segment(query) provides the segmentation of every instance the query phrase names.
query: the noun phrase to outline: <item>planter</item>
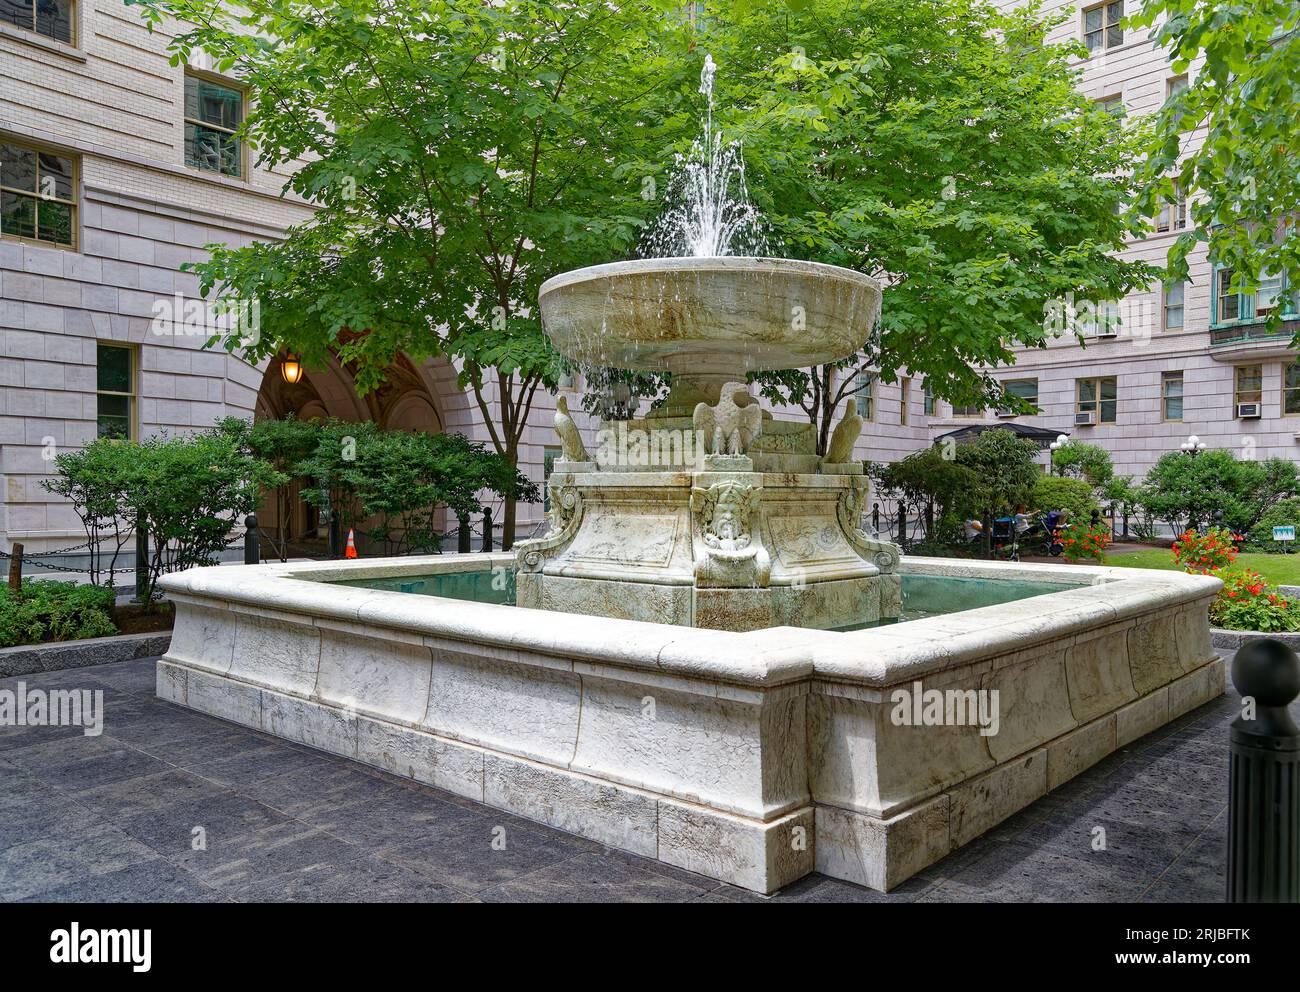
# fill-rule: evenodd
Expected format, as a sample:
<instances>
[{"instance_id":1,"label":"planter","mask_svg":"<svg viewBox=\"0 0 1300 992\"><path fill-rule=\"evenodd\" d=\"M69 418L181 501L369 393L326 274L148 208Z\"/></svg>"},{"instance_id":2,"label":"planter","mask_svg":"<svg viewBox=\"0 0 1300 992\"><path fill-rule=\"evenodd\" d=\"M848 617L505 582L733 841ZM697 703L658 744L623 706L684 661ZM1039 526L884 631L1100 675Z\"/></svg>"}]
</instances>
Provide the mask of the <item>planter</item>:
<instances>
[{"instance_id":1,"label":"planter","mask_svg":"<svg viewBox=\"0 0 1300 992\"><path fill-rule=\"evenodd\" d=\"M0 677L11 677L58 670L85 667L161 655L169 649L172 634L168 632L131 634L0 648Z\"/></svg>"},{"instance_id":2,"label":"planter","mask_svg":"<svg viewBox=\"0 0 1300 992\"><path fill-rule=\"evenodd\" d=\"M1238 649L1248 642L1265 638L1277 640L1300 652L1300 632L1281 632L1273 633L1253 631L1242 631L1211 627L1211 642L1216 649L1231 650Z\"/></svg>"}]
</instances>

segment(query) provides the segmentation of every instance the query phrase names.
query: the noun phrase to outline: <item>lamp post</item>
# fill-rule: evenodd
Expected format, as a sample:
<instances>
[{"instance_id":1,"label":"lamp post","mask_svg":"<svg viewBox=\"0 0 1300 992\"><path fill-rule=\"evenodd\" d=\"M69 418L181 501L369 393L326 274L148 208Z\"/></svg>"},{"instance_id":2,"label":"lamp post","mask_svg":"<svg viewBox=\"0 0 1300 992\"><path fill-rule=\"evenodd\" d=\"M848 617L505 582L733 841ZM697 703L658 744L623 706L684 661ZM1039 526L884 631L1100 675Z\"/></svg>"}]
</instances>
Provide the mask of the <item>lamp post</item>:
<instances>
[{"instance_id":1,"label":"lamp post","mask_svg":"<svg viewBox=\"0 0 1300 992\"><path fill-rule=\"evenodd\" d=\"M1051 452L1050 458L1052 474L1061 474L1057 469L1055 461L1055 453L1065 447L1069 442L1069 438L1064 434L1059 434L1055 440L1048 445Z\"/></svg>"},{"instance_id":2,"label":"lamp post","mask_svg":"<svg viewBox=\"0 0 1300 992\"><path fill-rule=\"evenodd\" d=\"M1192 435L1180 445L1180 449L1185 453L1191 456L1194 456L1206 450L1208 446L1195 435Z\"/></svg>"}]
</instances>

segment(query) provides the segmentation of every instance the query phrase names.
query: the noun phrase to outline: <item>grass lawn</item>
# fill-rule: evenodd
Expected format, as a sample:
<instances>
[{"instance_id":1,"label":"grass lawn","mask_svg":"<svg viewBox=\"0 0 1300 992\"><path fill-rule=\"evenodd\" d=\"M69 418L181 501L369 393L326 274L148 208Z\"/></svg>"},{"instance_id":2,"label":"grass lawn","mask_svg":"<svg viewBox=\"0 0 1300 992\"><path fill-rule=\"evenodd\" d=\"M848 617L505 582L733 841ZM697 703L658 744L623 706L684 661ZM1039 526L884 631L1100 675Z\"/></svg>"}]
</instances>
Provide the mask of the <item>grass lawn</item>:
<instances>
[{"instance_id":1,"label":"grass lawn","mask_svg":"<svg viewBox=\"0 0 1300 992\"><path fill-rule=\"evenodd\" d=\"M1241 553L1236 560L1236 567L1250 568L1260 573L1270 584L1300 585L1300 554L1287 555L1258 553ZM1111 566L1163 569L1175 569L1172 551L1154 548L1105 556L1105 564Z\"/></svg>"}]
</instances>

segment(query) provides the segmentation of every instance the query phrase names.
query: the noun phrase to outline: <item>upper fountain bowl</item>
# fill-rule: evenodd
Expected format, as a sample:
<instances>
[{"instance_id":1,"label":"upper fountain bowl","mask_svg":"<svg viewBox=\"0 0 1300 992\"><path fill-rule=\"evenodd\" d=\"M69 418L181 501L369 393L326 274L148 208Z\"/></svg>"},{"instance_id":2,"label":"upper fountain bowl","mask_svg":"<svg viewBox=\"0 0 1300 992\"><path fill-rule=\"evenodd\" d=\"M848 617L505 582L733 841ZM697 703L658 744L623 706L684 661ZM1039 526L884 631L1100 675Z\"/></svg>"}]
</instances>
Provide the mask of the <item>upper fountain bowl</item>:
<instances>
[{"instance_id":1,"label":"upper fountain bowl","mask_svg":"<svg viewBox=\"0 0 1300 992\"><path fill-rule=\"evenodd\" d=\"M553 277L541 285L539 303L544 329L557 350L571 359L596 365L648 371L668 371L694 382L713 394L724 381L742 381L748 372L815 366L857 353L871 335L880 304L881 288L877 280L848 269L809 261L754 257L721 256L641 259L587 267Z\"/></svg>"}]
</instances>

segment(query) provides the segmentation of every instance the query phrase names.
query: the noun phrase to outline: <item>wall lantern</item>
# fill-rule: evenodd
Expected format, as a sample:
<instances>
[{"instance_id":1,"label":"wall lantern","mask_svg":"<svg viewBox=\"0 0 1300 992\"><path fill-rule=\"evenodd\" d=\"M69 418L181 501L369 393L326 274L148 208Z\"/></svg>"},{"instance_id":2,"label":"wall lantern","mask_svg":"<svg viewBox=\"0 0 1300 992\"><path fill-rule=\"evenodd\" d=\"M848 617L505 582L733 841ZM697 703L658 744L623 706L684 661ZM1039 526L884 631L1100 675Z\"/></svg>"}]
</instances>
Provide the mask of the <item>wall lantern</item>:
<instances>
[{"instance_id":1,"label":"wall lantern","mask_svg":"<svg viewBox=\"0 0 1300 992\"><path fill-rule=\"evenodd\" d=\"M281 370L282 376L285 382L292 385L300 381L304 372L300 355L293 353L287 353L282 361Z\"/></svg>"}]
</instances>

